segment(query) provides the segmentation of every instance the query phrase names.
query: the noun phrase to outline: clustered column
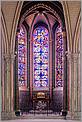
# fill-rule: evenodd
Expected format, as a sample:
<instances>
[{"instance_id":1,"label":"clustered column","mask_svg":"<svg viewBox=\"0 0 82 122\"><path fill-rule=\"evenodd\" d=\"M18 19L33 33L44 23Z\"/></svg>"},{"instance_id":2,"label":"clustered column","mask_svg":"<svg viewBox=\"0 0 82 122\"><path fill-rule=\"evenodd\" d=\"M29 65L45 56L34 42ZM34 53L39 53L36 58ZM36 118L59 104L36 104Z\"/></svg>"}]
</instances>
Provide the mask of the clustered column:
<instances>
[{"instance_id":1,"label":"clustered column","mask_svg":"<svg viewBox=\"0 0 82 122\"><path fill-rule=\"evenodd\" d=\"M77 53L73 53L72 56L72 62L73 66L72 69L73 67L72 78L72 114L74 118L77 118L78 116L78 94L79 96L78 91L80 88L78 90L78 58L79 54Z\"/></svg>"},{"instance_id":2,"label":"clustered column","mask_svg":"<svg viewBox=\"0 0 82 122\"><path fill-rule=\"evenodd\" d=\"M72 72L72 68L70 67L72 67L72 63L70 62L72 62L71 57L71 53L69 52L67 52L67 91L68 103L68 114L71 114L69 112L71 112L72 105L71 102L71 97L72 99L71 92L72 88L71 87L71 77L72 73L70 72Z\"/></svg>"},{"instance_id":3,"label":"clustered column","mask_svg":"<svg viewBox=\"0 0 82 122\"><path fill-rule=\"evenodd\" d=\"M77 53L76 53L67 52L67 70L68 68L67 72L68 80L67 78L68 84L68 111L71 118L77 118L81 116L78 116L79 108L78 110L79 106L78 108L79 104L78 101L80 101L79 96L79 92L78 92L80 88L77 86L80 86L79 83L80 85L78 77L78 67L79 67L78 62L78 58L79 54Z\"/></svg>"},{"instance_id":4,"label":"clustered column","mask_svg":"<svg viewBox=\"0 0 82 122\"><path fill-rule=\"evenodd\" d=\"M5 54L4 56L5 68L4 66L5 70L4 74L5 73L4 75L6 76L4 76L5 78L4 84L5 88L4 86L5 90L4 93L5 91L5 101L4 99L5 105L5 112L10 112L11 110L10 105L11 101L10 96L11 96L11 92L10 88L11 88L10 75L10 55L9 54Z\"/></svg>"},{"instance_id":5,"label":"clustered column","mask_svg":"<svg viewBox=\"0 0 82 122\"><path fill-rule=\"evenodd\" d=\"M14 72L14 67L15 55L13 54L11 54L10 62L11 60L10 64L11 62L10 67L11 65L10 70L11 70L10 75L11 86L10 90L11 88L11 110L13 113L14 109L14 81L15 83L13 76L14 78L14 74L13 70Z\"/></svg>"},{"instance_id":6,"label":"clustered column","mask_svg":"<svg viewBox=\"0 0 82 122\"><path fill-rule=\"evenodd\" d=\"M4 54L4 61L3 59L4 63L4 75L3 73L4 77L3 75L4 79L4 87L3 85L4 91L3 96L4 94L4 99L2 100L4 100L2 104L3 107L4 105L4 110L2 112L2 119L3 119L7 118L5 119L9 118L7 119L12 118L13 114L12 114L14 110L13 105L14 107L13 98L13 67L14 59L14 55L10 54Z\"/></svg>"}]
</instances>

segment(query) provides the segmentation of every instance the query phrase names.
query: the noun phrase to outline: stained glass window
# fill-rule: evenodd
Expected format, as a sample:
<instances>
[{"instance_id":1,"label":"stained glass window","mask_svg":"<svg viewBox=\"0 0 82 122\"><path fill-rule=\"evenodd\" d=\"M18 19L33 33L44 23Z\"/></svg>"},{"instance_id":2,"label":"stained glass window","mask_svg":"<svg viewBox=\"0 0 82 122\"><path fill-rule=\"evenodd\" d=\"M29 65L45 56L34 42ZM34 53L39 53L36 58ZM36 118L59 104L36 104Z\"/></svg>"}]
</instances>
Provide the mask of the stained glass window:
<instances>
[{"instance_id":1,"label":"stained glass window","mask_svg":"<svg viewBox=\"0 0 82 122\"><path fill-rule=\"evenodd\" d=\"M64 78L63 80L64 74L64 66L63 59L64 51L64 47L62 35L62 30L60 26L58 26L56 30L56 41L55 42L56 46L55 50L56 48L55 53L56 51L55 60L56 74L56 81L55 86L58 87L63 87L63 82Z\"/></svg>"},{"instance_id":2,"label":"stained glass window","mask_svg":"<svg viewBox=\"0 0 82 122\"><path fill-rule=\"evenodd\" d=\"M27 45L25 36L25 32L23 27L21 27L20 30L17 35L18 37L18 79L19 87L23 87L27 85Z\"/></svg>"},{"instance_id":3,"label":"stained glass window","mask_svg":"<svg viewBox=\"0 0 82 122\"><path fill-rule=\"evenodd\" d=\"M41 26L40 26L36 28L33 33L33 89L36 90L48 90L49 88L49 35L48 31L45 27Z\"/></svg>"}]
</instances>

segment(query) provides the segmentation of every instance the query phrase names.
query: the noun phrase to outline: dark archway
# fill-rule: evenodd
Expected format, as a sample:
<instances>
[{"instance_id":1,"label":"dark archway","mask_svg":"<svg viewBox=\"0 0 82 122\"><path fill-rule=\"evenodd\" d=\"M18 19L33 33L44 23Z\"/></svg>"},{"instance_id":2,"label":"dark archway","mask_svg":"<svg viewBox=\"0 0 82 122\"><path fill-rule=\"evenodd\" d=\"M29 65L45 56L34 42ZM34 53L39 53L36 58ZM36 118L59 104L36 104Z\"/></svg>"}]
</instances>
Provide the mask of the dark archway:
<instances>
[{"instance_id":1,"label":"dark archway","mask_svg":"<svg viewBox=\"0 0 82 122\"><path fill-rule=\"evenodd\" d=\"M67 45L66 47L67 42L64 43L64 70L64 77L63 82L64 80L63 88L64 90L60 93L60 97L59 95L59 92L57 95L57 89L56 92L54 92L55 88L55 82L56 77L54 68L55 69L56 69L55 66L55 56L54 58L55 52L55 33L58 26L58 25L61 26L62 32L61 31L61 36L62 36L63 40L67 40L65 39L67 38L65 37L63 38L63 33L64 31L65 35L66 36L66 34L64 18L63 9L61 3L57 1L51 2L38 2L40 3L33 1L35 2L28 2L26 0L23 4L22 10L21 10L19 22L18 27L18 29L21 25L22 24L26 27L27 33L27 51L28 49L27 58L28 58L27 63L27 79L28 77L27 84L27 89L26 91L21 93L21 96L19 93L19 86L14 86L18 89L16 90L15 90L18 96L16 97L16 101L15 106L16 104L16 109L21 109L19 110L25 111L33 109L33 104L32 87L32 79L33 81L32 75L33 71L32 69L33 65L31 59L32 61L32 33L33 29L40 25L40 24L44 26L44 25L49 29L50 37L50 51L51 60L50 67L53 67L51 68L50 69L50 79L49 77L50 83L50 88L49 86L50 91L48 92L49 96L50 108L51 110L53 107L53 111L58 112L56 111L61 112L63 108L64 109L67 109L67 62L66 62L67 60L65 56L65 52L67 49ZM23 99L23 103L22 102L20 104L20 101L22 98L22 96L25 96L26 101L25 104ZM62 101L63 102L59 103L58 102L61 98L56 101L56 98L61 97L61 95L62 93ZM36 16L38 19L38 20L35 20ZM16 78L16 84L18 82ZM52 18L52 21L49 19ZM23 107L23 104L26 105ZM39 21L39 19L40 18L41 21ZM17 76L17 74L14 75ZM55 97L56 96L58 96L59 97ZM37 95L36 93L35 96ZM58 104L55 103L57 102ZM28 96L28 100L27 98ZM21 105L22 107L20 107ZM56 105L56 109L55 107ZM16 60L17 62L17 59ZM53 97L50 97L51 96ZM24 97L23 98L24 100ZM20 100L19 99L20 97Z\"/></svg>"}]
</instances>

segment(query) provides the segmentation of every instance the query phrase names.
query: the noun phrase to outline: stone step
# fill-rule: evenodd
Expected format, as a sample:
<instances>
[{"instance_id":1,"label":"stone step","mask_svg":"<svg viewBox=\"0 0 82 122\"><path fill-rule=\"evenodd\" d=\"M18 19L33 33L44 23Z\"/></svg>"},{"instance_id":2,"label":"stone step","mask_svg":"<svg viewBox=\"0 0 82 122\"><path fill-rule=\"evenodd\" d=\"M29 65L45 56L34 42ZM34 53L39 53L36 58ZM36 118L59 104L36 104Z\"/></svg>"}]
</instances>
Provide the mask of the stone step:
<instances>
[{"instance_id":1,"label":"stone step","mask_svg":"<svg viewBox=\"0 0 82 122\"><path fill-rule=\"evenodd\" d=\"M15 118L18 119L16 118L20 119L18 118L23 119L64 119L64 117L62 115L56 114L57 115L53 114L41 114L43 113L39 114L34 113L36 114L29 114L31 113L25 114L24 112L24 114L17 117Z\"/></svg>"}]
</instances>

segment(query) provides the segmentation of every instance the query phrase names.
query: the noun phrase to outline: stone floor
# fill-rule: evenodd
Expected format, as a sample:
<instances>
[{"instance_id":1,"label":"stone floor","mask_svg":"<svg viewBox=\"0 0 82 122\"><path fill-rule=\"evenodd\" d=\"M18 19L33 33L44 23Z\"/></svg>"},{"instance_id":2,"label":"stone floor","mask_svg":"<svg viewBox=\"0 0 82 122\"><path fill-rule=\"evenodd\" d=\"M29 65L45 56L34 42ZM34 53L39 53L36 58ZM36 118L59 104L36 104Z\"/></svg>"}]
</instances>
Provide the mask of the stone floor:
<instances>
[{"instance_id":1,"label":"stone floor","mask_svg":"<svg viewBox=\"0 0 82 122\"><path fill-rule=\"evenodd\" d=\"M11 120L0 120L0 122L81 122L81 120L70 120L69 116L67 117L62 116L61 112L60 114L57 113L53 114L55 113L49 114L45 113L47 114L38 113L40 114L35 113L37 114L32 113L26 114L28 113L22 113L24 114L20 114L20 116L13 116L15 117Z\"/></svg>"},{"instance_id":2,"label":"stone floor","mask_svg":"<svg viewBox=\"0 0 82 122\"><path fill-rule=\"evenodd\" d=\"M57 114L58 115L52 114L21 114L20 116L16 116L11 120L0 120L0 122L82 122L81 120L70 120L69 118L65 118L64 116Z\"/></svg>"},{"instance_id":3,"label":"stone floor","mask_svg":"<svg viewBox=\"0 0 82 122\"><path fill-rule=\"evenodd\" d=\"M0 121L1 122L79 122L81 121L73 120L67 120L61 119L63 120L59 119L19 119L17 120L12 120Z\"/></svg>"}]
</instances>

